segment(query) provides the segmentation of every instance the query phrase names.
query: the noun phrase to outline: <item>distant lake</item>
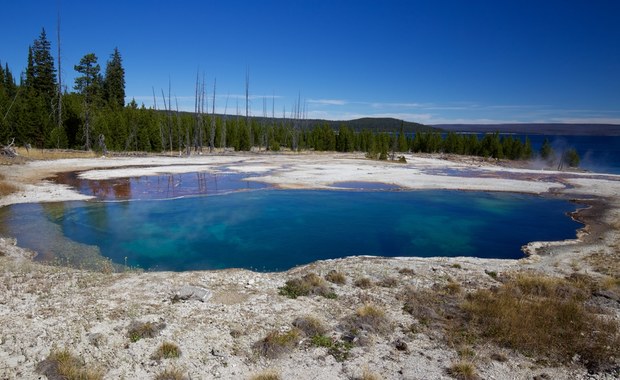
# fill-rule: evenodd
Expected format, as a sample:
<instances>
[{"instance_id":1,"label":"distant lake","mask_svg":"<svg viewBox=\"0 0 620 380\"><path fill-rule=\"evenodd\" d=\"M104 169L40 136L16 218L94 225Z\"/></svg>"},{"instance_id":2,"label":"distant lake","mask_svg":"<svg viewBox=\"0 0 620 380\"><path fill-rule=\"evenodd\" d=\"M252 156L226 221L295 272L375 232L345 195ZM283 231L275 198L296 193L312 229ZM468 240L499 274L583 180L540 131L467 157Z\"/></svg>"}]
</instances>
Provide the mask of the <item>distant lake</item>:
<instances>
[{"instance_id":1,"label":"distant lake","mask_svg":"<svg viewBox=\"0 0 620 380\"><path fill-rule=\"evenodd\" d=\"M601 172L615 174L620 174L620 136L569 136L555 135L551 136L539 135L529 135L534 151L538 152L545 138L548 138L557 154L561 154L561 151L571 147L576 149L581 159L580 167L594 172ZM526 136L521 135L514 135L524 141Z\"/></svg>"},{"instance_id":2,"label":"distant lake","mask_svg":"<svg viewBox=\"0 0 620 380\"><path fill-rule=\"evenodd\" d=\"M325 191L250 189L239 192L165 200L99 201L14 205L0 209L0 233L17 237L19 244L42 253L40 259L54 260L70 254L82 256L81 250L95 251L117 263L150 270L171 270L175 271L232 268L246 268L261 271L279 271L318 260L360 255L432 257L437 256L466 256L511 259L523 257L520 247L530 241L570 239L581 225L571 220L565 213L575 210L575 205L565 201L542 197L515 194L448 191Z\"/></svg>"}]
</instances>

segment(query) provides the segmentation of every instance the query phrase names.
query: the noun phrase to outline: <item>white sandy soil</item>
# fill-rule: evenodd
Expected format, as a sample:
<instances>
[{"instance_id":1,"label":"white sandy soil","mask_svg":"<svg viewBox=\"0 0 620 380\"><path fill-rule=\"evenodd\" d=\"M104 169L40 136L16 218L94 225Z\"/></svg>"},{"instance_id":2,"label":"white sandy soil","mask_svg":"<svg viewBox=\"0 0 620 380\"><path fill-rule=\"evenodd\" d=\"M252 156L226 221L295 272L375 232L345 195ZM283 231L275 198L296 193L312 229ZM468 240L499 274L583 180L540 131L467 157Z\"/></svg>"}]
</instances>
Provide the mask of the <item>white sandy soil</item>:
<instances>
[{"instance_id":1,"label":"white sandy soil","mask_svg":"<svg viewBox=\"0 0 620 380\"><path fill-rule=\"evenodd\" d=\"M166 368L176 367L190 379L247 379L265 369L275 369L283 379L358 379L365 370L378 374L382 379L451 379L445 370L458 359L457 352L432 334L404 332L413 321L396 298L403 286L425 288L455 280L467 291L498 284L487 272L500 274L520 270L536 270L552 275L566 275L577 272L597 275L585 259L593 253L616 257L620 241L620 176L507 168L474 157L448 161L439 156L406 156L407 164L371 161L358 154L229 154L209 156L75 159L40 161L0 167L0 172L21 191L0 199L0 206L26 202L45 202L86 199L74 190L45 179L58 172L80 171L83 178L100 179L200 171L244 173L247 180L264 182L281 188L328 189L343 181L382 182L408 189L449 189L551 194L569 199L593 198L605 203L595 220L600 229L586 227L574 240L563 242L532 242L528 248L531 254L522 260L492 260L468 258L385 258L357 257L318 262L281 273L259 273L243 270L137 273L102 273L50 266L31 261L33 253L22 249L8 236L0 241L0 329L0 379L44 379L35 369L54 347L69 349L90 365L102 367L106 379L151 379ZM353 348L349 359L339 363L324 348L309 346L306 342L277 359L263 359L254 353L251 346L272 330L288 331L294 318L309 314L322 320L335 335L340 321L366 301L382 306L392 323L392 332L384 336L371 336L369 346ZM604 374L589 375L578 365L551 367L503 348L507 361L490 360L497 347L476 347L475 364L481 379L528 379L543 375L553 379L613 378ZM311 272L323 275L333 268L347 274L347 285L334 286L339 298L305 297L290 299L277 294L287 279ZM128 325L133 321L165 322L166 326L157 336L131 343L127 336ZM187 284L206 289L211 296L205 301L172 302L173 294ZM398 287L361 290L351 283L362 276L378 281L389 276L397 279ZM181 358L156 360L151 355L164 340L176 343L182 351ZM400 338L409 347L403 351L395 349L394 342ZM411 270L413 274L401 274L403 267Z\"/></svg>"}]
</instances>

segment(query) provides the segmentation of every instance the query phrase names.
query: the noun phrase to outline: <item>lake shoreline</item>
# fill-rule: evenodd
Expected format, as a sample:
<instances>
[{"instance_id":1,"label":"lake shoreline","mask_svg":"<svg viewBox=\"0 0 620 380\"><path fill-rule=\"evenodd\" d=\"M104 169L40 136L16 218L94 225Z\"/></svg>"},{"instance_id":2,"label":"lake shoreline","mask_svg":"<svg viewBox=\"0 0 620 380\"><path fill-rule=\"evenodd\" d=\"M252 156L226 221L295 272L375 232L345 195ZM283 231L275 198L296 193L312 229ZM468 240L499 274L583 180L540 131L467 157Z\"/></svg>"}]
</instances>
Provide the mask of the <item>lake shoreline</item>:
<instances>
[{"instance_id":1,"label":"lake shoreline","mask_svg":"<svg viewBox=\"0 0 620 380\"><path fill-rule=\"evenodd\" d=\"M171 171L220 168L247 175L249 179L288 188L327 188L339 181L375 179L409 189L452 189L519 192L554 196L590 206L577 210L573 217L585 224L574 240L539 243L528 256L520 260L459 258L405 258L353 257L315 262L282 272L264 273L237 269L179 272L95 272L40 264L31 260L32 253L18 247L19 243L9 238L0 239L0 288L0 319L5 337L0 344L0 373L9 378L39 378L35 367L54 347L69 348L87 363L103 365L107 378L135 377L148 378L173 365L194 378L245 378L271 368L285 377L339 379L359 377L364 367L387 378L450 378L445 369L460 359L457 350L426 331L411 335L396 327L385 337L373 337L373 345L352 348L349 359L339 362L324 348L301 344L277 360L257 356L251 347L271 330L288 331L294 318L310 314L325 322L336 338L340 321L362 304L380 305L395 326L410 326L412 317L404 313L398 297L404 286L427 290L458 282L464 293L500 285L497 279L515 272L533 272L558 277L580 274L601 278L614 274L619 262L620 228L620 177L585 173L569 173L513 168L477 158L407 155L407 164L365 160L361 154L233 154L216 156L180 157L106 158L28 162L22 166L0 166L0 173L22 191L0 199L0 205L28 202L49 202L89 198L46 179L58 172L77 171L100 177L123 174L121 167L152 167L151 172ZM588 370L578 365L547 365L509 350L501 350L507 361L489 360L496 348L478 347L475 365L482 378L530 378L544 374L553 378L584 378ZM325 276L333 269L346 274L347 284L333 286L339 298L305 297L290 299L278 294L285 281L311 273ZM129 342L126 329L134 321L165 323L167 327L154 338ZM159 344L171 340L183 351L179 359L156 360L151 357ZM175 294L188 285L209 291L209 300L174 301ZM398 285L392 288L377 285L364 290L354 283L364 277L376 285L391 277ZM408 348L403 351L394 348L394 340L406 341ZM472 179L455 175L452 169L476 174ZM620 319L619 309L612 309L616 320Z\"/></svg>"}]
</instances>

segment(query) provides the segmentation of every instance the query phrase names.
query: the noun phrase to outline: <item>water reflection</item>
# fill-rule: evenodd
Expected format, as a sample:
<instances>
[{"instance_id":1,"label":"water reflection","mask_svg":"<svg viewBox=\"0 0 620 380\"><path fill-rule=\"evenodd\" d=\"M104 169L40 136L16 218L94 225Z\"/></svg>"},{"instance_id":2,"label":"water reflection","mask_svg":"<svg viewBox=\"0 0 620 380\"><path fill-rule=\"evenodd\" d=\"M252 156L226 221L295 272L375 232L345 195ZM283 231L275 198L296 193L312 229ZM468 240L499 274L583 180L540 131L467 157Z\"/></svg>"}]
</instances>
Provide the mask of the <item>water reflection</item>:
<instances>
[{"instance_id":1,"label":"water reflection","mask_svg":"<svg viewBox=\"0 0 620 380\"><path fill-rule=\"evenodd\" d=\"M159 175L99 180L88 180L79 177L79 172L60 173L55 177L56 182L76 188L80 193L94 196L101 200L148 200L167 199L198 195L208 195L223 194L236 191L269 188L267 184L246 180L245 175L236 173L222 173L200 172L176 174L163 174Z\"/></svg>"}]
</instances>

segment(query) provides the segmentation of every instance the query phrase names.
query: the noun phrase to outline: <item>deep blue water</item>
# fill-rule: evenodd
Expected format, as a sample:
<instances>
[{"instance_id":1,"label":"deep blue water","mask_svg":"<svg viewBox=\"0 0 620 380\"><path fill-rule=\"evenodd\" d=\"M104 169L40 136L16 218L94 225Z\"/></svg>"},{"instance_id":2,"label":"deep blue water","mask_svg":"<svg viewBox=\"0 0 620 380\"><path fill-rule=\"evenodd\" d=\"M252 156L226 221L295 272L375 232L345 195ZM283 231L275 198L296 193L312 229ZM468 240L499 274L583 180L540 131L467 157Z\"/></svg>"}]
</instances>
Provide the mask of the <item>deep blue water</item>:
<instances>
[{"instance_id":1,"label":"deep blue water","mask_svg":"<svg viewBox=\"0 0 620 380\"><path fill-rule=\"evenodd\" d=\"M317 260L356 255L402 256L469 256L493 258L522 258L520 247L530 241L574 238L576 229L581 226L564 214L575 209L575 205L565 201L534 196L498 193L443 191L349 191L254 190L229 194L154 201L90 202L15 205L0 210L1 233L17 237L19 244L40 251L47 260L53 258L57 250L66 250L67 244L59 243L62 239L100 248L101 254L120 264L152 270L194 270L238 267L264 271L284 270Z\"/></svg>"},{"instance_id":2,"label":"deep blue water","mask_svg":"<svg viewBox=\"0 0 620 380\"><path fill-rule=\"evenodd\" d=\"M557 154L568 148L575 148L581 158L580 167L589 171L616 174L620 174L620 136L572 136L552 135L548 136L544 135L528 135L535 153L539 151L545 138L548 138ZM515 135L525 141L525 136L519 135Z\"/></svg>"}]
</instances>

